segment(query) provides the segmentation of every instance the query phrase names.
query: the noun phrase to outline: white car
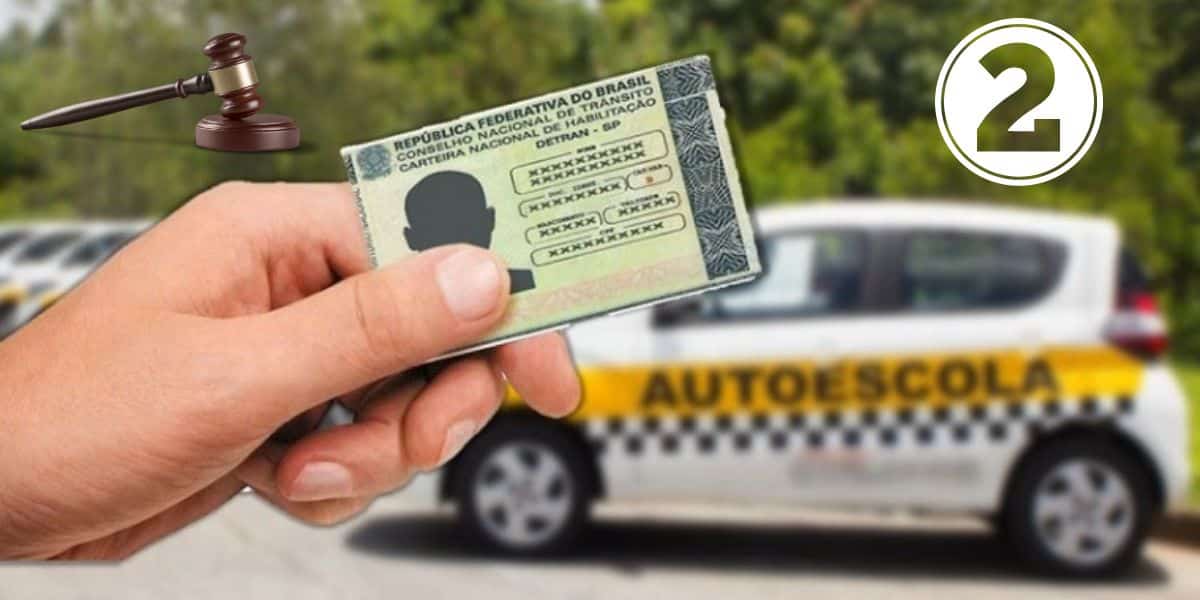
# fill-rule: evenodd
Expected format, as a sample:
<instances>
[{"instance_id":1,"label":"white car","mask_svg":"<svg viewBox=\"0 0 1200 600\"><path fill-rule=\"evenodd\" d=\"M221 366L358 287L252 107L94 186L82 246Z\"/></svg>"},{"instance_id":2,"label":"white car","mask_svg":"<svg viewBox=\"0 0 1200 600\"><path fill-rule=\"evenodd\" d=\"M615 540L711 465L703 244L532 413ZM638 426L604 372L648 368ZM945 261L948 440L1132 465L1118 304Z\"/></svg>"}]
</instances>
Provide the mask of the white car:
<instances>
[{"instance_id":1,"label":"white car","mask_svg":"<svg viewBox=\"0 0 1200 600\"><path fill-rule=\"evenodd\" d=\"M18 313L31 294L28 282L21 276L21 272L47 262L51 262L83 237L83 229L79 224L61 223L35 223L18 227L25 233L4 252L0 254L0 337L4 337L19 325Z\"/></svg>"},{"instance_id":2,"label":"white car","mask_svg":"<svg viewBox=\"0 0 1200 600\"><path fill-rule=\"evenodd\" d=\"M8 324L10 328L14 328L30 320L79 283L106 259L148 226L148 222L138 221L115 221L111 222L92 222L80 225L82 234L72 242L57 250L47 259L15 264L10 271L12 282L25 286L25 300L14 313Z\"/></svg>"},{"instance_id":3,"label":"white car","mask_svg":"<svg viewBox=\"0 0 1200 600\"><path fill-rule=\"evenodd\" d=\"M5 271L0 271L0 330L4 329L2 324L10 320L25 297L25 291L23 287L11 281ZM25 225L0 225L0 263L4 262L6 257L32 235L29 227Z\"/></svg>"},{"instance_id":4,"label":"white car","mask_svg":"<svg viewBox=\"0 0 1200 600\"><path fill-rule=\"evenodd\" d=\"M31 234L29 226L23 225L0 225L0 261L13 248L28 238Z\"/></svg>"},{"instance_id":5,"label":"white car","mask_svg":"<svg viewBox=\"0 0 1200 600\"><path fill-rule=\"evenodd\" d=\"M490 547L518 555L568 549L586 522L593 501L674 500L962 512L988 517L1026 560L1050 571L1090 577L1118 572L1137 559L1153 516L1182 498L1188 482L1186 398L1163 356L1167 331L1143 275L1111 220L1038 211L936 203L836 202L762 210L756 214L766 274L754 283L577 325L568 334L585 390L581 409L561 423L522 410L516 398L447 468L416 480L405 493L416 499L455 502L464 529Z\"/></svg>"}]
</instances>

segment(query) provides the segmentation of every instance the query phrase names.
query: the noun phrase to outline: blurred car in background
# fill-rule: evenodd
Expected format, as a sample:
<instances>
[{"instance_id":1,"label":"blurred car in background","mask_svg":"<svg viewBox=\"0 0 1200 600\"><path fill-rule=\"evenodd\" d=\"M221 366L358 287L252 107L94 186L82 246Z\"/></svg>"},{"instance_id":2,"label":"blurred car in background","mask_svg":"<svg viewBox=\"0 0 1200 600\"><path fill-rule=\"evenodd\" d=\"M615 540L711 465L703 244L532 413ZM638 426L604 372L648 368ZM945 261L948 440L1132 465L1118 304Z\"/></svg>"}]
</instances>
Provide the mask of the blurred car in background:
<instances>
[{"instance_id":1,"label":"blurred car in background","mask_svg":"<svg viewBox=\"0 0 1200 600\"><path fill-rule=\"evenodd\" d=\"M104 222L85 222L40 223L18 226L10 230L24 233L7 253L0 254L0 281L5 282L0 288L0 337L6 336L34 317L81 281L94 269L125 243L148 226L149 221L118 221ZM4 239L0 231L0 243Z\"/></svg>"},{"instance_id":2,"label":"blurred car in background","mask_svg":"<svg viewBox=\"0 0 1200 600\"><path fill-rule=\"evenodd\" d=\"M23 287L12 282L3 270L0 270L0 329L25 298L25 291ZM0 264L7 263L6 257L12 253L16 248L33 234L28 227L23 225L0 225Z\"/></svg>"},{"instance_id":3,"label":"blurred car in background","mask_svg":"<svg viewBox=\"0 0 1200 600\"><path fill-rule=\"evenodd\" d=\"M755 213L766 272L757 282L579 324L568 335L584 383L581 409L562 422L524 411L512 390L504 411L443 470L420 477L404 492L413 500L456 503L462 527L486 547L514 554L543 554L568 549L582 531L595 501L705 501L731 505L784 504L969 513L988 518L1024 559L1048 571L1084 576L1115 574L1135 562L1154 516L1182 497L1188 479L1186 398L1163 356L1168 344L1167 329L1137 258L1122 246L1120 233L1110 219L971 205L888 202L834 202L763 210ZM0 302L17 302L1 325L13 329L54 301L149 223L110 222L85 224L43 223L0 228Z\"/></svg>"},{"instance_id":4,"label":"blurred car in background","mask_svg":"<svg viewBox=\"0 0 1200 600\"><path fill-rule=\"evenodd\" d=\"M1138 556L1152 518L1183 494L1188 480L1185 398L1163 355L1167 330L1135 257L1122 247L1120 232L1109 219L967 205L888 202L842 202L763 210L756 214L766 274L754 283L580 324L568 333L585 392L581 408L564 422L545 419L521 409L516 397L448 467L413 482L406 495L456 503L462 528L487 547L515 554L544 554L569 548L585 524L593 501L707 501L737 505L768 503L971 513L987 517L1023 558L1045 570L1082 576L1110 575L1129 566Z\"/></svg>"},{"instance_id":5,"label":"blurred car in background","mask_svg":"<svg viewBox=\"0 0 1200 600\"><path fill-rule=\"evenodd\" d=\"M31 233L27 226L19 225L0 225L0 260L15 246L28 237Z\"/></svg>"},{"instance_id":6,"label":"blurred car in background","mask_svg":"<svg viewBox=\"0 0 1200 600\"><path fill-rule=\"evenodd\" d=\"M16 240L5 253L0 253L0 332L0 338L6 336L19 326L17 315L21 307L28 299L30 290L27 282L23 281L16 276L16 271L49 260L63 251L81 237L81 225L74 223L32 223L12 226L12 230L20 232Z\"/></svg>"}]
</instances>

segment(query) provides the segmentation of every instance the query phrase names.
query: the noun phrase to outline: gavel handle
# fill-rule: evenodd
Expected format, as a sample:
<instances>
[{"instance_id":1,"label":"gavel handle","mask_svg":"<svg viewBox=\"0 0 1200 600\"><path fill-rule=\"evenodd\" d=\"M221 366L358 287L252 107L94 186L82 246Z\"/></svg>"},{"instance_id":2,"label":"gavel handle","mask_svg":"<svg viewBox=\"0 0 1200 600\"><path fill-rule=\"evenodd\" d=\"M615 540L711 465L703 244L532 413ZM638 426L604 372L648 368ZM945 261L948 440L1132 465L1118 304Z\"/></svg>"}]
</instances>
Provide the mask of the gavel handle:
<instances>
[{"instance_id":1,"label":"gavel handle","mask_svg":"<svg viewBox=\"0 0 1200 600\"><path fill-rule=\"evenodd\" d=\"M214 90L208 73L202 73L189 78L180 79L173 83L101 99L92 100L57 109L29 119L21 123L21 129L26 130L48 128L82 121L173 98L183 98L190 95L208 93Z\"/></svg>"}]
</instances>

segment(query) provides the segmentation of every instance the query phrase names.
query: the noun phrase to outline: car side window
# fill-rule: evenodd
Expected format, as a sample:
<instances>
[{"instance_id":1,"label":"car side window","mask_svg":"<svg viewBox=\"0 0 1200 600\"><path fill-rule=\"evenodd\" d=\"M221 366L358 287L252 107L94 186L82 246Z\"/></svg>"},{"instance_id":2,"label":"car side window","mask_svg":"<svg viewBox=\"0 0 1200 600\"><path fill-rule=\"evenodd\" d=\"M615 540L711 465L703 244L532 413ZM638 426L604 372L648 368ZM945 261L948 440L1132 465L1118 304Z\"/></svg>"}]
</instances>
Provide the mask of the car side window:
<instances>
[{"instance_id":1,"label":"car side window","mask_svg":"<svg viewBox=\"0 0 1200 600\"><path fill-rule=\"evenodd\" d=\"M1031 236L953 231L921 231L909 234L901 260L900 297L902 309L918 312L941 312L967 310L1012 308L1035 301L1049 292L1059 277L1064 249L1056 242Z\"/></svg>"},{"instance_id":2,"label":"car side window","mask_svg":"<svg viewBox=\"0 0 1200 600\"><path fill-rule=\"evenodd\" d=\"M63 260L63 265L68 267L79 266L88 266L98 262L114 252L132 236L126 233L110 233L81 245L75 249Z\"/></svg>"},{"instance_id":3,"label":"car side window","mask_svg":"<svg viewBox=\"0 0 1200 600\"><path fill-rule=\"evenodd\" d=\"M46 259L75 241L82 235L77 232L58 232L48 234L30 243L22 249L14 262L18 264L31 263Z\"/></svg>"},{"instance_id":4,"label":"car side window","mask_svg":"<svg viewBox=\"0 0 1200 600\"><path fill-rule=\"evenodd\" d=\"M3 253L25 239L29 235L23 231L13 231L0 234L0 253Z\"/></svg>"},{"instance_id":5,"label":"car side window","mask_svg":"<svg viewBox=\"0 0 1200 600\"><path fill-rule=\"evenodd\" d=\"M759 249L765 272L756 281L697 297L687 298L663 306L656 310L656 323L660 325L678 324L683 322L819 316L851 312L859 307L867 259L866 234L854 231L815 231L784 234L765 238Z\"/></svg>"}]
</instances>

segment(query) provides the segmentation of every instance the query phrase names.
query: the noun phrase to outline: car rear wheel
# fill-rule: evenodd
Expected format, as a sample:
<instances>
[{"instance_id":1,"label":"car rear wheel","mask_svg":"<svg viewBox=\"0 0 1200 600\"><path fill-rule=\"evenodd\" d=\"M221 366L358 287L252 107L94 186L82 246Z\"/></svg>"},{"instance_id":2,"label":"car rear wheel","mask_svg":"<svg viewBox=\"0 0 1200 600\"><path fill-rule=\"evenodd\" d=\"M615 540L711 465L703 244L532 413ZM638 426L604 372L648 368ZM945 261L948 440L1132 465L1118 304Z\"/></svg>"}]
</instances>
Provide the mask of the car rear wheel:
<instances>
[{"instance_id":1,"label":"car rear wheel","mask_svg":"<svg viewBox=\"0 0 1200 600\"><path fill-rule=\"evenodd\" d=\"M1142 467L1119 449L1099 441L1067 440L1053 443L1035 451L1018 474L1008 500L1004 523L1007 536L1023 559L1035 568L1048 573L1086 577L1114 576L1129 568L1140 555L1152 515L1153 503L1149 478Z\"/></svg>"},{"instance_id":2,"label":"car rear wheel","mask_svg":"<svg viewBox=\"0 0 1200 600\"><path fill-rule=\"evenodd\" d=\"M577 537L586 521L592 493L584 453L561 429L561 425L543 424L533 420L498 421L488 428L466 450L456 471L456 495L460 522L471 536L487 548L517 555L540 555L566 549Z\"/></svg>"}]
</instances>

